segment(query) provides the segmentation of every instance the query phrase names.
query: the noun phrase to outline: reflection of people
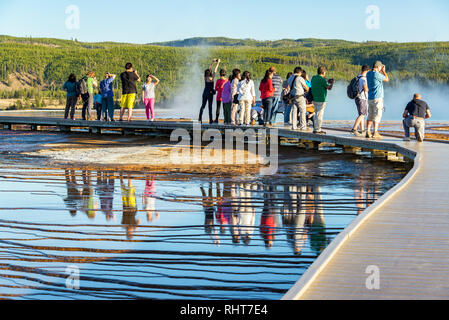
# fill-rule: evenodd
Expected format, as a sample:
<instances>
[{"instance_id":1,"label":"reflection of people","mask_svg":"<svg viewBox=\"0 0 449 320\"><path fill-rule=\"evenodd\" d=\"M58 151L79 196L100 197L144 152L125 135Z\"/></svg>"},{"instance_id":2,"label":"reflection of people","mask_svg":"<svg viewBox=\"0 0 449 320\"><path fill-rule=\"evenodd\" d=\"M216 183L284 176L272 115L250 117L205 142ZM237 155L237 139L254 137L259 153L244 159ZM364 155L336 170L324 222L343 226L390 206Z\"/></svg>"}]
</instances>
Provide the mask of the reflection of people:
<instances>
[{"instance_id":1,"label":"reflection of people","mask_svg":"<svg viewBox=\"0 0 449 320\"><path fill-rule=\"evenodd\" d=\"M357 209L357 215L359 215L366 209L367 205L367 199L366 201L367 193L367 189L366 191L363 184L360 180L359 182L358 180L359 184L358 186L354 188L354 196L355 202Z\"/></svg>"},{"instance_id":2,"label":"reflection of people","mask_svg":"<svg viewBox=\"0 0 449 320\"><path fill-rule=\"evenodd\" d=\"M125 226L126 230L127 239L131 239L135 230L140 223L140 219L136 219L137 209L135 190L135 188L132 183L132 179L128 179L128 185L126 186L123 180L123 176L121 174L120 179L122 194L123 213L122 220L122 224Z\"/></svg>"},{"instance_id":3,"label":"reflection of people","mask_svg":"<svg viewBox=\"0 0 449 320\"><path fill-rule=\"evenodd\" d=\"M214 219L214 205L212 192L213 190L212 184L210 181L209 186L207 194L205 190L202 185L200 188L202 195L202 204L205 215L205 231L212 239L214 244L219 244L220 240L217 232L215 228Z\"/></svg>"},{"instance_id":4,"label":"reflection of people","mask_svg":"<svg viewBox=\"0 0 449 320\"><path fill-rule=\"evenodd\" d=\"M114 218L113 207L113 201L115 186L115 182L114 177L112 172L97 172L97 189L99 194L100 202L100 207L104 214L105 214L108 221Z\"/></svg>"},{"instance_id":5,"label":"reflection of people","mask_svg":"<svg viewBox=\"0 0 449 320\"><path fill-rule=\"evenodd\" d=\"M306 215L306 205L305 201L306 197L306 186L289 186L288 189L289 196L286 198L291 202L283 207L289 207L290 210L284 213L282 218L283 224L286 228L287 236L288 241L290 242L293 248L295 254L301 254L302 248L307 240L307 233L305 228L305 224L307 219L310 215Z\"/></svg>"},{"instance_id":6,"label":"reflection of people","mask_svg":"<svg viewBox=\"0 0 449 320\"><path fill-rule=\"evenodd\" d=\"M248 246L252 238L254 232L255 218L255 209L252 203L250 185L248 184L240 184L240 197L241 201L240 208L240 234L244 243Z\"/></svg>"},{"instance_id":7,"label":"reflection of people","mask_svg":"<svg viewBox=\"0 0 449 320\"><path fill-rule=\"evenodd\" d=\"M231 226L232 222L232 209L229 203L225 204L223 200L223 199L219 185L217 183L216 187L217 205L217 209L215 214L216 216L216 221L221 224L220 231L223 235L226 231L226 226ZM231 234L233 230L231 228Z\"/></svg>"},{"instance_id":8,"label":"reflection of people","mask_svg":"<svg viewBox=\"0 0 449 320\"><path fill-rule=\"evenodd\" d=\"M95 218L97 205L95 202L94 196L94 192L91 183L91 179L90 172L88 171L82 171L83 188L82 189L82 200L83 204L82 206L84 211L90 220Z\"/></svg>"},{"instance_id":9,"label":"reflection of people","mask_svg":"<svg viewBox=\"0 0 449 320\"><path fill-rule=\"evenodd\" d=\"M77 209L82 198L81 197L81 192L79 188L79 186L76 180L75 170L65 170L65 174L67 191L67 196L64 200L68 208L71 215L75 216L77 212Z\"/></svg>"},{"instance_id":10,"label":"reflection of people","mask_svg":"<svg viewBox=\"0 0 449 320\"><path fill-rule=\"evenodd\" d=\"M276 220L276 215L273 210L273 201L272 196L273 192L271 185L268 190L264 192L264 204L261 218L260 229L261 234L267 248L272 248L275 237L275 229L277 225Z\"/></svg>"},{"instance_id":11,"label":"reflection of people","mask_svg":"<svg viewBox=\"0 0 449 320\"><path fill-rule=\"evenodd\" d=\"M147 221L149 222L153 221L154 218L158 219L159 218L159 214L160 213L156 212L155 206L155 202L156 192L154 176L152 176L146 181L146 185L143 197L142 198L143 204L143 208L147 213ZM153 213L155 213L155 215L153 218Z\"/></svg>"},{"instance_id":12,"label":"reflection of people","mask_svg":"<svg viewBox=\"0 0 449 320\"><path fill-rule=\"evenodd\" d=\"M318 186L312 189L311 192L313 194L314 202L314 213L310 222L310 227L311 231L310 240L311 249L315 251L316 254L319 254L325 249L329 242L329 239L327 238L325 225L324 212L322 201L321 188Z\"/></svg>"}]
</instances>

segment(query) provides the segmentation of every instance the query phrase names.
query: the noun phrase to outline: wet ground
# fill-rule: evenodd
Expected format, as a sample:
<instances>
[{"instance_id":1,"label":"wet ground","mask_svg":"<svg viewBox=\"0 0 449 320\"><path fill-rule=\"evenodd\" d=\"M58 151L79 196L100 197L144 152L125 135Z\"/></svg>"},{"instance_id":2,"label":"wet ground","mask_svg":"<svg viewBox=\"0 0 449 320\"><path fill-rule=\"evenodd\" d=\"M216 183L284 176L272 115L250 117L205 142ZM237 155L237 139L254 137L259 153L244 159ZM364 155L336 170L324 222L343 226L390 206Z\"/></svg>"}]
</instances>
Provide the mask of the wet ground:
<instances>
[{"instance_id":1,"label":"wet ground","mask_svg":"<svg viewBox=\"0 0 449 320\"><path fill-rule=\"evenodd\" d=\"M0 298L29 299L131 299L140 298L163 299L280 299L337 234L368 206L405 176L409 165L327 150L318 152L289 147L280 149L280 166L277 175L266 177L257 175L257 171L245 170L221 175L202 170L187 172L123 166L99 168L86 165L65 166L42 157L29 156L30 152L56 145L90 148L103 144L121 145L123 137L102 137L100 143L97 136L0 131ZM131 145L155 142L138 136ZM79 290L76 284L79 270Z\"/></svg>"}]
</instances>

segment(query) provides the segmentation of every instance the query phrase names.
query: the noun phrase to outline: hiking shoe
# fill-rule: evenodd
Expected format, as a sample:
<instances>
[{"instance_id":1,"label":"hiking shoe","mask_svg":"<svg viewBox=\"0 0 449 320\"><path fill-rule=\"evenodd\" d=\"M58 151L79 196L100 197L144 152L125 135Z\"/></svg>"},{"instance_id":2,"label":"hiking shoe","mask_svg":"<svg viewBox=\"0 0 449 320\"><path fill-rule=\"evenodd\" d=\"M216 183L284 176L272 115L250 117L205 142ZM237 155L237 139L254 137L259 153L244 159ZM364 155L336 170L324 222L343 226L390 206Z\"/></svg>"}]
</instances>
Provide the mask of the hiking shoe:
<instances>
[{"instance_id":1,"label":"hiking shoe","mask_svg":"<svg viewBox=\"0 0 449 320\"><path fill-rule=\"evenodd\" d=\"M371 132L369 131L367 131L366 134L366 138L371 139L373 136Z\"/></svg>"},{"instance_id":2,"label":"hiking shoe","mask_svg":"<svg viewBox=\"0 0 449 320\"><path fill-rule=\"evenodd\" d=\"M373 134L373 138L375 139L379 139L383 138L382 134L381 136L377 131Z\"/></svg>"}]
</instances>

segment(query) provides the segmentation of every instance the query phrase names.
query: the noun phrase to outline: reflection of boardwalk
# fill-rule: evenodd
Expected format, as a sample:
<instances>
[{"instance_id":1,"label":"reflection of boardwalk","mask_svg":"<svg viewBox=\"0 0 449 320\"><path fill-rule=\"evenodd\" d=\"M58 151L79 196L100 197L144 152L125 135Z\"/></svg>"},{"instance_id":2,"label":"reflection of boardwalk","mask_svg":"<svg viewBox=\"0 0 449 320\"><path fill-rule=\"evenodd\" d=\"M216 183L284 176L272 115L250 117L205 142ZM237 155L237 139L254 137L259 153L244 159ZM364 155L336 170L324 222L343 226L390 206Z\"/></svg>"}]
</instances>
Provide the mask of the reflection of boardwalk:
<instances>
[{"instance_id":1,"label":"reflection of boardwalk","mask_svg":"<svg viewBox=\"0 0 449 320\"><path fill-rule=\"evenodd\" d=\"M413 170L404 181L382 197L346 228L322 254L284 298L289 299L429 299L449 298L449 245L449 190L447 186L447 159L449 152L448 145L428 142L421 144L414 142L404 142L394 138L385 138L384 142L391 142L418 152L418 157ZM367 289L366 281L370 282L374 273L365 273L368 266L376 266L379 270L379 290ZM349 134L333 131L329 134L348 137ZM362 219L369 217L361 224ZM350 229L356 230L351 234Z\"/></svg>"}]
</instances>

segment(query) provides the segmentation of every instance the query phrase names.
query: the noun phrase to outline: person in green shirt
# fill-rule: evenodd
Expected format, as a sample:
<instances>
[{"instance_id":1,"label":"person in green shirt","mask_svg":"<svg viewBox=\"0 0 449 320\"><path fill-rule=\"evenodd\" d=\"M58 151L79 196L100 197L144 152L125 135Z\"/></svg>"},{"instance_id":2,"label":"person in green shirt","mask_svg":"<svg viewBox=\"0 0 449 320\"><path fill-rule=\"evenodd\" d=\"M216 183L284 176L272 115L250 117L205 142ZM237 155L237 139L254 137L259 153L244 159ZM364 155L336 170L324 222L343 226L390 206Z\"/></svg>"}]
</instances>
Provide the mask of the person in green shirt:
<instances>
[{"instance_id":1,"label":"person in green shirt","mask_svg":"<svg viewBox=\"0 0 449 320\"><path fill-rule=\"evenodd\" d=\"M314 133L319 134L326 134L321 128L323 120L324 112L326 105L327 91L333 89L334 79L327 80L325 77L326 73L326 69L324 66L320 66L317 72L318 74L313 77L311 82L312 88L313 101L315 109L314 122Z\"/></svg>"},{"instance_id":2,"label":"person in green shirt","mask_svg":"<svg viewBox=\"0 0 449 320\"><path fill-rule=\"evenodd\" d=\"M94 88L97 88L98 86L97 80L96 80L94 72L91 71L87 73L87 75L83 78L86 82L87 89L87 93L81 95L83 102L82 116L83 120L90 120L91 116L91 111L93 107L94 103Z\"/></svg>"}]
</instances>

